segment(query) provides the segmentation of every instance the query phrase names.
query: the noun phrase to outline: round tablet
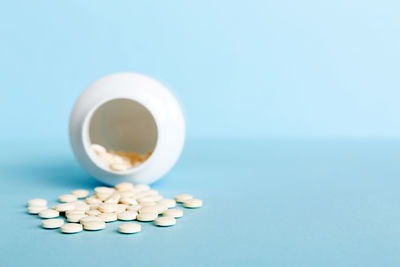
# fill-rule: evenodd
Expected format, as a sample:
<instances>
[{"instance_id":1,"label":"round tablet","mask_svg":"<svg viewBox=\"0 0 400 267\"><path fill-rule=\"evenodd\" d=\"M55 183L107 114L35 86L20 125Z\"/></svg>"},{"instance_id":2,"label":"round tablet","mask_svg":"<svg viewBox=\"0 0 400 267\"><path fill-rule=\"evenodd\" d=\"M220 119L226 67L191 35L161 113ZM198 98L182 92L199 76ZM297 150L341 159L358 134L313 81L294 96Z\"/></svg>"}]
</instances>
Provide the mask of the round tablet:
<instances>
[{"instance_id":1,"label":"round tablet","mask_svg":"<svg viewBox=\"0 0 400 267\"><path fill-rule=\"evenodd\" d=\"M163 227L167 226L171 226L176 224L176 219L174 217L162 216L163 217L159 217L155 219L155 225L159 226L163 226Z\"/></svg>"},{"instance_id":2,"label":"round tablet","mask_svg":"<svg viewBox=\"0 0 400 267\"><path fill-rule=\"evenodd\" d=\"M120 198L119 203L130 205L137 205L138 203L134 198L128 197L121 197L121 200Z\"/></svg>"},{"instance_id":3,"label":"round tablet","mask_svg":"<svg viewBox=\"0 0 400 267\"><path fill-rule=\"evenodd\" d=\"M102 154L107 152L105 147L102 146L98 144L92 144L91 147L92 150L98 155Z\"/></svg>"},{"instance_id":4,"label":"round tablet","mask_svg":"<svg viewBox=\"0 0 400 267\"><path fill-rule=\"evenodd\" d=\"M114 212L118 213L126 211L126 210L128 206L129 205L121 204L117 204L117 210Z\"/></svg>"},{"instance_id":5,"label":"round tablet","mask_svg":"<svg viewBox=\"0 0 400 267\"><path fill-rule=\"evenodd\" d=\"M83 217L78 221L82 224L84 224L88 222L94 221L98 221L103 222L103 220L98 217L94 216L87 216Z\"/></svg>"},{"instance_id":6,"label":"round tablet","mask_svg":"<svg viewBox=\"0 0 400 267\"><path fill-rule=\"evenodd\" d=\"M59 212L55 210L51 209L45 209L47 210L43 210L39 212L39 217L46 219L53 218L55 218L59 216Z\"/></svg>"},{"instance_id":7,"label":"round tablet","mask_svg":"<svg viewBox=\"0 0 400 267\"><path fill-rule=\"evenodd\" d=\"M39 198L34 198L36 199L32 199L28 201L28 206L47 206L47 200Z\"/></svg>"},{"instance_id":8,"label":"round tablet","mask_svg":"<svg viewBox=\"0 0 400 267\"><path fill-rule=\"evenodd\" d=\"M67 203L61 203L63 204L58 204L53 207L53 209L54 209L60 212L66 212L66 211L75 209L75 206L73 204Z\"/></svg>"},{"instance_id":9,"label":"round tablet","mask_svg":"<svg viewBox=\"0 0 400 267\"><path fill-rule=\"evenodd\" d=\"M137 215L137 212L135 211L127 211L119 213L118 214L118 219L124 221L135 220Z\"/></svg>"},{"instance_id":10,"label":"round tablet","mask_svg":"<svg viewBox=\"0 0 400 267\"><path fill-rule=\"evenodd\" d=\"M85 223L84 222L83 226L85 230L93 231L100 230L104 229L106 226L105 222L101 221L89 221Z\"/></svg>"},{"instance_id":11,"label":"round tablet","mask_svg":"<svg viewBox=\"0 0 400 267\"><path fill-rule=\"evenodd\" d=\"M89 210L84 213L87 214L89 216L97 216L101 214L103 214L98 210Z\"/></svg>"},{"instance_id":12,"label":"round tablet","mask_svg":"<svg viewBox=\"0 0 400 267\"><path fill-rule=\"evenodd\" d=\"M157 204L155 201L145 201L143 202L139 202L141 206L144 206L142 207L147 206L153 206Z\"/></svg>"},{"instance_id":13,"label":"round tablet","mask_svg":"<svg viewBox=\"0 0 400 267\"><path fill-rule=\"evenodd\" d=\"M128 206L127 209L127 211L137 211L141 208L143 207L140 205L131 205L133 206Z\"/></svg>"},{"instance_id":14,"label":"round tablet","mask_svg":"<svg viewBox=\"0 0 400 267\"><path fill-rule=\"evenodd\" d=\"M118 227L118 231L121 233L127 234L131 234L136 233L141 231L141 225L136 223L123 223Z\"/></svg>"},{"instance_id":15,"label":"round tablet","mask_svg":"<svg viewBox=\"0 0 400 267\"><path fill-rule=\"evenodd\" d=\"M148 190L150 190L150 187L148 185L144 184L139 184L135 186L134 185L134 189L135 189L141 192Z\"/></svg>"},{"instance_id":16,"label":"round tablet","mask_svg":"<svg viewBox=\"0 0 400 267\"><path fill-rule=\"evenodd\" d=\"M84 189L78 189L73 191L70 193L78 198L85 198L89 195L89 191Z\"/></svg>"},{"instance_id":17,"label":"round tablet","mask_svg":"<svg viewBox=\"0 0 400 267\"><path fill-rule=\"evenodd\" d=\"M90 205L95 204L101 204L102 202L101 200L97 198L92 196L93 197L89 197L85 199L85 202Z\"/></svg>"},{"instance_id":18,"label":"round tablet","mask_svg":"<svg viewBox=\"0 0 400 267\"><path fill-rule=\"evenodd\" d=\"M184 207L189 208L198 208L202 206L202 200L198 199L188 199L190 200L186 200L183 204Z\"/></svg>"},{"instance_id":19,"label":"round tablet","mask_svg":"<svg viewBox=\"0 0 400 267\"><path fill-rule=\"evenodd\" d=\"M176 201L172 199L162 199L158 201L158 203L166 206L167 208L171 208L176 206Z\"/></svg>"},{"instance_id":20,"label":"round tablet","mask_svg":"<svg viewBox=\"0 0 400 267\"><path fill-rule=\"evenodd\" d=\"M74 214L81 214L85 215L85 211L81 210L72 209L74 210L69 210L65 212L65 215L68 216Z\"/></svg>"},{"instance_id":21,"label":"round tablet","mask_svg":"<svg viewBox=\"0 0 400 267\"><path fill-rule=\"evenodd\" d=\"M58 197L58 200L61 202L66 202L64 203L72 202L77 200L77 197L75 195L69 194L64 194L66 195L62 195Z\"/></svg>"},{"instance_id":22,"label":"round tablet","mask_svg":"<svg viewBox=\"0 0 400 267\"><path fill-rule=\"evenodd\" d=\"M118 205L114 203L104 203L99 205L99 210L102 212L113 212L117 211L118 207Z\"/></svg>"},{"instance_id":23,"label":"round tablet","mask_svg":"<svg viewBox=\"0 0 400 267\"><path fill-rule=\"evenodd\" d=\"M64 220L62 219L47 219L42 221L42 227L48 229L53 229L61 227L64 223Z\"/></svg>"},{"instance_id":24,"label":"round tablet","mask_svg":"<svg viewBox=\"0 0 400 267\"><path fill-rule=\"evenodd\" d=\"M39 214L40 212L48 209L47 206L30 206L27 208L28 212L28 213L33 214Z\"/></svg>"},{"instance_id":25,"label":"round tablet","mask_svg":"<svg viewBox=\"0 0 400 267\"><path fill-rule=\"evenodd\" d=\"M176 195L175 198L176 202L180 202L181 203L185 201L193 198L193 196L188 194L178 194L180 195Z\"/></svg>"},{"instance_id":26,"label":"round tablet","mask_svg":"<svg viewBox=\"0 0 400 267\"><path fill-rule=\"evenodd\" d=\"M87 216L83 213L73 213L71 214L67 214L67 216L66 217L68 222L76 223L80 222L81 219Z\"/></svg>"},{"instance_id":27,"label":"round tablet","mask_svg":"<svg viewBox=\"0 0 400 267\"><path fill-rule=\"evenodd\" d=\"M77 223L68 223L61 226L61 232L64 233L69 234L81 232L83 229L82 225Z\"/></svg>"},{"instance_id":28,"label":"round tablet","mask_svg":"<svg viewBox=\"0 0 400 267\"><path fill-rule=\"evenodd\" d=\"M139 213L137 216L137 220L139 221L148 222L146 221L151 221L155 220L158 216L158 214L156 213Z\"/></svg>"},{"instance_id":29,"label":"round tablet","mask_svg":"<svg viewBox=\"0 0 400 267\"><path fill-rule=\"evenodd\" d=\"M94 191L96 195L103 194L109 194L109 195L113 193L115 190L115 189L108 187L96 187L94 190Z\"/></svg>"},{"instance_id":30,"label":"round tablet","mask_svg":"<svg viewBox=\"0 0 400 267\"><path fill-rule=\"evenodd\" d=\"M117 220L117 214L113 213L101 213L101 214L97 216L105 222L112 222Z\"/></svg>"},{"instance_id":31,"label":"round tablet","mask_svg":"<svg viewBox=\"0 0 400 267\"><path fill-rule=\"evenodd\" d=\"M170 217L179 218L183 216L183 210L177 209L169 209L165 211L161 214L164 216Z\"/></svg>"},{"instance_id":32,"label":"round tablet","mask_svg":"<svg viewBox=\"0 0 400 267\"><path fill-rule=\"evenodd\" d=\"M125 183L120 183L116 185L115 186L116 189L120 191L128 191L133 190L134 187L132 183L124 182Z\"/></svg>"}]
</instances>

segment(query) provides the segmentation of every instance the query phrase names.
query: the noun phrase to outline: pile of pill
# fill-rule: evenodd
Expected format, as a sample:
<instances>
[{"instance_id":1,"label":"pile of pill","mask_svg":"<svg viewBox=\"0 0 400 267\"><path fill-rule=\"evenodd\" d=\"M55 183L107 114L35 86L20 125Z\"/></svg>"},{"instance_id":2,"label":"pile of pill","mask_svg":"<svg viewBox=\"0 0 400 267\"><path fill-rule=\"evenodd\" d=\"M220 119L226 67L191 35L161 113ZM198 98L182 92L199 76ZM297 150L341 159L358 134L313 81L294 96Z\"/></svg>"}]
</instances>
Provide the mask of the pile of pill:
<instances>
[{"instance_id":1,"label":"pile of pill","mask_svg":"<svg viewBox=\"0 0 400 267\"><path fill-rule=\"evenodd\" d=\"M95 187L94 194L90 196L88 190L81 189L75 190L68 194L62 195L58 197L59 204L57 204L50 209L47 205L47 200L39 198L33 199L28 201L28 213L37 215L43 219L41 224L43 228L50 229L60 228L61 232L66 234L77 233L83 230L92 231L101 230L105 228L107 223L118 221L125 221L118 228L119 233L129 234L136 233L141 231L141 224L128 221L150 222L154 221L154 225L162 227L171 226L176 224L176 219L183 216L183 210L175 208L179 202L184 208L198 208L202 206L202 200L193 198L193 195L185 194L176 195L174 199L165 198L156 190L151 189L148 185L141 184L135 185L128 183L121 183L113 187Z\"/></svg>"},{"instance_id":2,"label":"pile of pill","mask_svg":"<svg viewBox=\"0 0 400 267\"><path fill-rule=\"evenodd\" d=\"M117 171L122 171L137 166L145 161L151 156L152 152L147 153L146 155L142 155L137 153L127 152L119 152L109 151L104 147L98 144L92 144L91 147L92 150L102 162L106 165L111 169Z\"/></svg>"}]
</instances>

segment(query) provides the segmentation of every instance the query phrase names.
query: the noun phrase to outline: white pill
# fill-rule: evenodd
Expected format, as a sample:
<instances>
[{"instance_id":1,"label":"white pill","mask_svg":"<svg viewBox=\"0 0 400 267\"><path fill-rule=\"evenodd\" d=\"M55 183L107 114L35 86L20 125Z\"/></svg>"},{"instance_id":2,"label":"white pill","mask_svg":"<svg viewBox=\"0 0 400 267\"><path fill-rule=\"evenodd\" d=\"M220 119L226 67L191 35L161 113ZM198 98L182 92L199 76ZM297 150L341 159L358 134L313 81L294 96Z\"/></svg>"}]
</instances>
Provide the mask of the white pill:
<instances>
[{"instance_id":1,"label":"white pill","mask_svg":"<svg viewBox=\"0 0 400 267\"><path fill-rule=\"evenodd\" d=\"M190 200L186 200L183 204L184 207L189 208L198 208L202 206L202 200L198 199L188 199Z\"/></svg>"},{"instance_id":2,"label":"white pill","mask_svg":"<svg viewBox=\"0 0 400 267\"><path fill-rule=\"evenodd\" d=\"M98 144L92 144L91 147L92 151L93 151L98 155L102 154L107 152L105 147L102 146Z\"/></svg>"},{"instance_id":3,"label":"white pill","mask_svg":"<svg viewBox=\"0 0 400 267\"><path fill-rule=\"evenodd\" d=\"M94 216L86 216L84 217L83 217L78 221L82 224L84 224L88 222L95 221L100 222L98 221L103 222L103 220L98 217Z\"/></svg>"},{"instance_id":4,"label":"white pill","mask_svg":"<svg viewBox=\"0 0 400 267\"><path fill-rule=\"evenodd\" d=\"M117 220L117 214L113 213L101 213L101 214L97 216L105 222L112 222Z\"/></svg>"},{"instance_id":5,"label":"white pill","mask_svg":"<svg viewBox=\"0 0 400 267\"><path fill-rule=\"evenodd\" d=\"M193 196L188 194L178 194L180 195L176 195L175 198L176 202L180 202L181 203L187 200L192 199L193 199Z\"/></svg>"},{"instance_id":6,"label":"white pill","mask_svg":"<svg viewBox=\"0 0 400 267\"><path fill-rule=\"evenodd\" d=\"M120 191L128 191L133 190L134 187L132 183L128 183L126 182L124 183L120 183L116 185L115 186L116 189Z\"/></svg>"},{"instance_id":7,"label":"white pill","mask_svg":"<svg viewBox=\"0 0 400 267\"><path fill-rule=\"evenodd\" d=\"M140 203L145 202L154 202L153 198L151 197L147 197L148 196L144 197L141 197L136 200Z\"/></svg>"},{"instance_id":8,"label":"white pill","mask_svg":"<svg viewBox=\"0 0 400 267\"><path fill-rule=\"evenodd\" d=\"M64 233L69 234L81 232L83 229L82 225L77 223L68 223L61 226L61 232Z\"/></svg>"},{"instance_id":9,"label":"white pill","mask_svg":"<svg viewBox=\"0 0 400 267\"><path fill-rule=\"evenodd\" d=\"M52 229L61 227L64 223L64 220L62 219L47 219L42 221L42 226L43 228Z\"/></svg>"},{"instance_id":10,"label":"white pill","mask_svg":"<svg viewBox=\"0 0 400 267\"><path fill-rule=\"evenodd\" d=\"M87 204L91 205L94 204L99 204L103 202L101 200L97 198L92 196L92 197L85 198L87 199L85 200Z\"/></svg>"},{"instance_id":11,"label":"white pill","mask_svg":"<svg viewBox=\"0 0 400 267\"><path fill-rule=\"evenodd\" d=\"M103 153L98 155L102 162L108 165L114 162L114 155L113 155L109 153Z\"/></svg>"},{"instance_id":12,"label":"white pill","mask_svg":"<svg viewBox=\"0 0 400 267\"><path fill-rule=\"evenodd\" d=\"M75 195L69 194L64 194L66 195L62 195L58 197L58 199L60 202L69 203L67 202L72 202L77 200L77 197Z\"/></svg>"},{"instance_id":13,"label":"white pill","mask_svg":"<svg viewBox=\"0 0 400 267\"><path fill-rule=\"evenodd\" d=\"M119 203L130 205L137 205L138 203L134 198L122 197L119 201Z\"/></svg>"},{"instance_id":14,"label":"white pill","mask_svg":"<svg viewBox=\"0 0 400 267\"><path fill-rule=\"evenodd\" d=\"M47 206L47 200L39 198L34 198L36 199L32 199L28 201L28 206Z\"/></svg>"},{"instance_id":15,"label":"white pill","mask_svg":"<svg viewBox=\"0 0 400 267\"><path fill-rule=\"evenodd\" d=\"M68 216L74 214L85 214L85 211L81 210L80 210L72 209L74 210L69 210L65 212L65 215Z\"/></svg>"},{"instance_id":16,"label":"white pill","mask_svg":"<svg viewBox=\"0 0 400 267\"><path fill-rule=\"evenodd\" d=\"M118 213L123 212L127 210L128 205L122 204L117 204L117 210L114 212Z\"/></svg>"},{"instance_id":17,"label":"white pill","mask_svg":"<svg viewBox=\"0 0 400 267\"><path fill-rule=\"evenodd\" d=\"M120 225L119 224L118 230L120 233L129 234L137 233L141 231L141 225L136 223L124 223Z\"/></svg>"},{"instance_id":18,"label":"white pill","mask_svg":"<svg viewBox=\"0 0 400 267\"><path fill-rule=\"evenodd\" d=\"M135 220L137 215L137 212L135 211L127 211L119 213L118 214L118 219L124 221Z\"/></svg>"},{"instance_id":19,"label":"white pill","mask_svg":"<svg viewBox=\"0 0 400 267\"><path fill-rule=\"evenodd\" d=\"M39 217L46 219L53 218L55 218L59 216L59 212L55 210L51 209L45 209L47 210L43 210L39 212Z\"/></svg>"},{"instance_id":20,"label":"white pill","mask_svg":"<svg viewBox=\"0 0 400 267\"><path fill-rule=\"evenodd\" d=\"M89 210L98 210L99 204L92 204L90 205L89 206Z\"/></svg>"},{"instance_id":21,"label":"white pill","mask_svg":"<svg viewBox=\"0 0 400 267\"><path fill-rule=\"evenodd\" d=\"M103 221L90 221L83 224L85 230L94 231L101 230L105 228L106 226L105 222Z\"/></svg>"},{"instance_id":22,"label":"white pill","mask_svg":"<svg viewBox=\"0 0 400 267\"><path fill-rule=\"evenodd\" d=\"M158 205L159 204L165 205L167 208L171 208L176 206L176 201L172 199L162 199L158 201Z\"/></svg>"},{"instance_id":23,"label":"white pill","mask_svg":"<svg viewBox=\"0 0 400 267\"><path fill-rule=\"evenodd\" d=\"M89 216L97 216L101 214L102 213L98 210L89 210L84 213L87 214Z\"/></svg>"},{"instance_id":24,"label":"white pill","mask_svg":"<svg viewBox=\"0 0 400 267\"><path fill-rule=\"evenodd\" d=\"M85 198L89 195L89 191L84 189L79 189L72 191L72 193L71 194L76 196L78 198Z\"/></svg>"},{"instance_id":25,"label":"white pill","mask_svg":"<svg viewBox=\"0 0 400 267\"><path fill-rule=\"evenodd\" d=\"M66 212L66 211L75 209L75 206L73 204L67 203L61 203L63 204L58 204L53 207L53 209L54 209L60 212Z\"/></svg>"},{"instance_id":26,"label":"white pill","mask_svg":"<svg viewBox=\"0 0 400 267\"><path fill-rule=\"evenodd\" d=\"M133 188L141 192L145 191L150 190L150 187L148 185L144 184L139 184L137 185Z\"/></svg>"},{"instance_id":27,"label":"white pill","mask_svg":"<svg viewBox=\"0 0 400 267\"><path fill-rule=\"evenodd\" d=\"M120 198L121 198L119 193L118 192L114 192L114 193L109 196L109 197L104 200L104 203L113 203L117 204L119 202Z\"/></svg>"},{"instance_id":28,"label":"white pill","mask_svg":"<svg viewBox=\"0 0 400 267\"><path fill-rule=\"evenodd\" d=\"M156 205L152 206L147 206L143 207L137 211L140 213L153 213L157 214L159 213L159 209L156 206Z\"/></svg>"},{"instance_id":29,"label":"white pill","mask_svg":"<svg viewBox=\"0 0 400 267\"><path fill-rule=\"evenodd\" d=\"M157 202L163 199L163 196L159 195L154 195L156 196L151 196L152 200L156 202Z\"/></svg>"},{"instance_id":30,"label":"white pill","mask_svg":"<svg viewBox=\"0 0 400 267\"><path fill-rule=\"evenodd\" d=\"M33 214L39 214L40 212L48 209L47 206L30 206L27 208L28 212L28 213Z\"/></svg>"},{"instance_id":31,"label":"white pill","mask_svg":"<svg viewBox=\"0 0 400 267\"><path fill-rule=\"evenodd\" d=\"M119 192L121 196L121 198L131 198L136 199L136 195L137 196L133 191L119 191Z\"/></svg>"},{"instance_id":32,"label":"white pill","mask_svg":"<svg viewBox=\"0 0 400 267\"><path fill-rule=\"evenodd\" d=\"M81 219L87 216L86 214L82 214L75 213L71 214L68 214L66 217L68 222L76 223L80 222Z\"/></svg>"},{"instance_id":33,"label":"white pill","mask_svg":"<svg viewBox=\"0 0 400 267\"><path fill-rule=\"evenodd\" d=\"M117 171L123 171L128 169L132 166L126 163L124 163L114 162L109 165L110 169Z\"/></svg>"},{"instance_id":34,"label":"white pill","mask_svg":"<svg viewBox=\"0 0 400 267\"><path fill-rule=\"evenodd\" d=\"M159 195L159 192L156 190L155 190L149 189L151 190L142 191L139 195L139 197L148 197L155 196Z\"/></svg>"},{"instance_id":35,"label":"white pill","mask_svg":"<svg viewBox=\"0 0 400 267\"><path fill-rule=\"evenodd\" d=\"M168 207L162 204L156 204L157 205L151 207L153 207L157 210L157 214L158 212L159 214L163 212L168 209Z\"/></svg>"},{"instance_id":36,"label":"white pill","mask_svg":"<svg viewBox=\"0 0 400 267\"><path fill-rule=\"evenodd\" d=\"M139 221L148 222L146 221L151 221L155 220L158 216L158 214L156 213L139 213L137 216L137 220Z\"/></svg>"},{"instance_id":37,"label":"white pill","mask_svg":"<svg viewBox=\"0 0 400 267\"><path fill-rule=\"evenodd\" d=\"M170 217L179 218L183 216L183 210L177 209L169 209L165 211L161 214L164 216Z\"/></svg>"},{"instance_id":38,"label":"white pill","mask_svg":"<svg viewBox=\"0 0 400 267\"><path fill-rule=\"evenodd\" d=\"M102 194L107 194L111 195L115 190L116 189L108 187L100 186L102 187L97 187L94 189L95 195Z\"/></svg>"},{"instance_id":39,"label":"white pill","mask_svg":"<svg viewBox=\"0 0 400 267\"><path fill-rule=\"evenodd\" d=\"M138 203L142 206L153 206L157 204L155 201L143 201Z\"/></svg>"},{"instance_id":40,"label":"white pill","mask_svg":"<svg viewBox=\"0 0 400 267\"><path fill-rule=\"evenodd\" d=\"M143 207L140 205L131 205L133 206L128 206L127 209L129 211L137 211L141 208Z\"/></svg>"},{"instance_id":41,"label":"white pill","mask_svg":"<svg viewBox=\"0 0 400 267\"><path fill-rule=\"evenodd\" d=\"M155 224L158 226L163 226L163 227L167 226L171 226L176 224L176 219L174 217L162 216L164 217L159 217L156 219L155 220Z\"/></svg>"},{"instance_id":42,"label":"white pill","mask_svg":"<svg viewBox=\"0 0 400 267\"><path fill-rule=\"evenodd\" d=\"M113 193L109 194L110 193L100 193L95 195L96 197L97 198L103 202L104 201L110 197Z\"/></svg>"},{"instance_id":43,"label":"white pill","mask_svg":"<svg viewBox=\"0 0 400 267\"><path fill-rule=\"evenodd\" d=\"M114 212L118 210L118 205L114 203L104 203L99 205L99 210L102 212Z\"/></svg>"}]
</instances>

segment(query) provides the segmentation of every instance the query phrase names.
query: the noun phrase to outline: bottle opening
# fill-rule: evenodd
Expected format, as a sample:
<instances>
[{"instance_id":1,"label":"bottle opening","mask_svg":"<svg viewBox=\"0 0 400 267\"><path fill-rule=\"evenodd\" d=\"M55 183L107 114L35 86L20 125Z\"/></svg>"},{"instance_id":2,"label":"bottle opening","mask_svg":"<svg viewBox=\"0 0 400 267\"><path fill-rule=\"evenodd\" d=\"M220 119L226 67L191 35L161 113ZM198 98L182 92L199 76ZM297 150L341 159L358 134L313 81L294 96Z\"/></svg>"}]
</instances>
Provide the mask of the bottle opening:
<instances>
[{"instance_id":1,"label":"bottle opening","mask_svg":"<svg viewBox=\"0 0 400 267\"><path fill-rule=\"evenodd\" d=\"M87 127L89 146L87 149L91 149L93 153L88 153L92 158L92 160L103 168L110 171L125 171L131 169L140 165L150 158L157 144L158 134L157 126L154 117L147 108L138 102L130 99L121 99L111 100L102 104L95 109L89 119Z\"/></svg>"}]
</instances>

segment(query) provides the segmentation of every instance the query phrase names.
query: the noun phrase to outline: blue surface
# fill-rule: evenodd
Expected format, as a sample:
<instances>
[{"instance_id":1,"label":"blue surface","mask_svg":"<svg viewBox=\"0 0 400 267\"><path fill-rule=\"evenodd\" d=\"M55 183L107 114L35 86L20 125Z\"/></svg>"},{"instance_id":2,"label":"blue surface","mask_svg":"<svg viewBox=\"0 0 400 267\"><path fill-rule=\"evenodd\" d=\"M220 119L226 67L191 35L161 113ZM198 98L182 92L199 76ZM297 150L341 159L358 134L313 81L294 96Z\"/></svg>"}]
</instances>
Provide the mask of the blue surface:
<instances>
[{"instance_id":1,"label":"blue surface","mask_svg":"<svg viewBox=\"0 0 400 267\"><path fill-rule=\"evenodd\" d=\"M2 101L0 112L8 114L8 118L0 116L0 137L18 139L28 137L36 139L67 140L66 122L73 103L84 88L93 81L107 74L122 71L135 71L153 76L171 87L181 100L186 112L189 137L233 138L298 136L303 137L379 136L400 137L399 111L400 85L400 33L400 2L395 0L345 0L325 1L317 0L245 1L212 0L194 1L108 1L102 0L80 1L16 1L2 1L0 11L0 63Z\"/></svg>"},{"instance_id":2,"label":"blue surface","mask_svg":"<svg viewBox=\"0 0 400 267\"><path fill-rule=\"evenodd\" d=\"M189 141L179 163L168 176L153 186L164 195L171 196L177 193L191 193L204 200L204 207L197 210L185 210L185 216L172 228L159 228L143 222L143 231L136 235L127 236L116 233L119 222L108 224L106 230L99 232L85 232L74 235L64 235L55 230L40 229L40 219L25 212L24 204L29 198L42 197L55 201L57 196L77 188L91 189L99 184L88 176L76 163L67 143L17 144L2 145L8 152L0 155L0 175L2 183L0 198L2 205L0 266L87 266L95 263L103 266L198 266L400 266L400 256L399 167L400 141L320 141L248 140L232 142L217 140Z\"/></svg>"}]
</instances>

